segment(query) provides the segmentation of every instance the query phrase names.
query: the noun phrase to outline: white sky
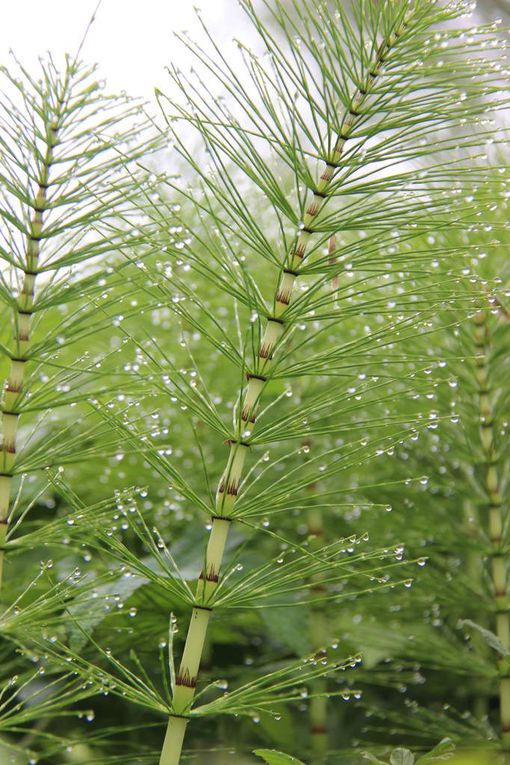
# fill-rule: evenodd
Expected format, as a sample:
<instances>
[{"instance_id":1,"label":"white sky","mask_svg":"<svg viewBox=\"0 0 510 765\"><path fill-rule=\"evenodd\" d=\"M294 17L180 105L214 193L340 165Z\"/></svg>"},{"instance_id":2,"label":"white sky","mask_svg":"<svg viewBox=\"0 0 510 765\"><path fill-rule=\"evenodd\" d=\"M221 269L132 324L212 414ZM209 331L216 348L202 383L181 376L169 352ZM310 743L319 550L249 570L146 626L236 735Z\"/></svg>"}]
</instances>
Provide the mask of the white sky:
<instances>
[{"instance_id":1,"label":"white sky","mask_svg":"<svg viewBox=\"0 0 510 765\"><path fill-rule=\"evenodd\" d=\"M125 90L131 95L151 98L156 85L164 91L170 87L163 67L183 53L172 39L172 32L188 29L194 38L198 36L194 6L201 6L203 18L214 33L215 39L221 43L241 34L245 22L235 0L119 0L102 0L96 19L90 30L81 58L88 63L99 62L99 76L107 79L109 92ZM38 56L50 50L57 61L66 52L75 53L90 18L97 4L97 0L18 0L7 4L4 0L1 14L0 33L0 64L8 64L9 48L34 73ZM181 56L178 63L184 64Z\"/></svg>"}]
</instances>

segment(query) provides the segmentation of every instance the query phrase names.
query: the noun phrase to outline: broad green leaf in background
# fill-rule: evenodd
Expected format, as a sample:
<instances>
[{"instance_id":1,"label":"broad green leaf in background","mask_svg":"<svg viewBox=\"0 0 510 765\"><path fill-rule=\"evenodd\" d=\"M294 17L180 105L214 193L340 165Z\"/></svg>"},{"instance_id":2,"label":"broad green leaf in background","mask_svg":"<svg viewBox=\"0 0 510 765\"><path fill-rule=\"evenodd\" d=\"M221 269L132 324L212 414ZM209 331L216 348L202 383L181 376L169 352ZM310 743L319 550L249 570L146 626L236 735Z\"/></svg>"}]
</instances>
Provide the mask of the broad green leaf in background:
<instances>
[{"instance_id":1,"label":"broad green leaf in background","mask_svg":"<svg viewBox=\"0 0 510 765\"><path fill-rule=\"evenodd\" d=\"M253 752L260 757L269 765L304 765L303 762L291 756L274 750L266 749L258 749Z\"/></svg>"}]
</instances>

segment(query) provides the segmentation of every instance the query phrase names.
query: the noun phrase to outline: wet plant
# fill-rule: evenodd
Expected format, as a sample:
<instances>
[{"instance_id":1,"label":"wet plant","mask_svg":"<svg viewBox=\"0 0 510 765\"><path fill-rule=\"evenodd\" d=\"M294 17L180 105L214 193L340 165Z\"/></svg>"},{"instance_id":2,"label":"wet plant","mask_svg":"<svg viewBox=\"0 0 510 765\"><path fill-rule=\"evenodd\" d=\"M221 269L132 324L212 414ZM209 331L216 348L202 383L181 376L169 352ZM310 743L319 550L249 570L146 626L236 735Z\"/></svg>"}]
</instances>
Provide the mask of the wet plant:
<instances>
[{"instance_id":1,"label":"wet plant","mask_svg":"<svg viewBox=\"0 0 510 765\"><path fill-rule=\"evenodd\" d=\"M464 248L456 267L464 276L465 300L453 310L441 333L443 354L428 371L435 380L434 402L439 414L437 430L415 436L412 442L394 453L394 465L379 465L392 476L404 460L410 474L425 471L429 478L425 487L417 491L407 487L402 505L402 490L385 489L386 501L394 503L393 531L405 537L414 555L423 554L424 569L420 584L394 614L371 613L358 628L349 628L355 640L364 642L386 659L372 670L372 679L382 686L405 689L400 699L394 697L395 709L385 711L385 726L391 718L397 738L406 736L426 745L434 738L447 735L466 745L489 740L493 760L503 762L507 748L507 584L507 488L502 476L508 474L507 385L508 345L507 190L507 167L494 156L492 171L500 186L482 228L461 234L440 234L435 242L431 257L461 238ZM407 723L397 711L402 703L414 712ZM381 723L376 715L370 736L378 738ZM377 534L377 520L369 530ZM476 199L476 189L468 198ZM382 632L381 620L388 625Z\"/></svg>"},{"instance_id":2,"label":"wet plant","mask_svg":"<svg viewBox=\"0 0 510 765\"><path fill-rule=\"evenodd\" d=\"M51 582L51 549L71 547L68 531L77 521L57 511L58 479L66 464L75 464L114 448L101 423L92 421L84 402L113 390L130 390L131 382L112 357L117 348L111 329L120 306L127 298L119 260L122 247L142 253L141 239L135 228L139 213L136 198L148 184L146 172L136 169L137 158L146 157L158 146L138 103L105 95L93 69L68 55L61 69L49 55L34 76L15 60L1 72L3 92L0 119L1 192L0 197L0 377L4 382L0 407L0 586L4 583L0 621L4 673L1 694L2 730L22 732L28 722L66 713L66 706L79 702L84 693L70 673L41 680L45 667L27 669L22 658L29 634L36 636L62 622L63 606L77 590L79 575L60 569L61 582ZM91 528L112 504L104 501L84 508L80 519Z\"/></svg>"},{"instance_id":3,"label":"wet plant","mask_svg":"<svg viewBox=\"0 0 510 765\"><path fill-rule=\"evenodd\" d=\"M347 11L342 3L312 7L307 2L241 3L259 38L253 50L239 43L230 60L211 38L203 49L184 36L181 42L195 55L196 65L189 75L171 65L170 74L182 97L157 95L173 145L188 169L184 178L171 179L157 201L147 196L145 212L153 224L148 239L156 251L132 282L168 313L181 335L178 350L149 333L138 338L155 398L166 393L188 424L192 452L181 464L174 444L158 430L153 440L110 410L101 414L132 452L139 447L154 474L166 481L188 524L207 522L208 539L200 549L196 584L165 539L163 519L152 529L141 512L133 512L130 525L145 554L143 561L123 537L106 530L99 542L128 570L167 594L168 607L182 615L169 623L168 664L154 681L135 657L136 668L100 648L107 670L74 653L70 658L79 672L145 709L170 716L159 763L178 765L188 722L222 714L259 716L265 710L299 698L298 677L310 683L347 665L323 652L254 678L221 695L226 686L216 680L197 691L199 671L211 618L229 609L271 607L275 614L288 606L334 604L399 582L401 547L355 552L364 535L302 542L295 530L311 484L321 480L314 502L321 511L334 513L344 490L340 484L350 468L391 450L413 432L436 426L437 412L413 401L428 389L429 348L407 356L398 350L418 336L427 344L431 318L464 296L459 273L447 270L439 280L427 267L429 254L422 240L432 232L473 230L492 201L493 177L472 160L494 136L485 112L504 107L499 70L484 52L492 43L493 28L454 27L471 10L464 3L360 2ZM191 612L180 660L174 665L174 645L187 608ZM304 465L301 452L305 438L314 441L314 452ZM230 390L226 410L215 390L219 384ZM466 197L474 183L479 189L477 207ZM228 445L225 467L218 466L222 441ZM53 649L54 661L67 650L61 644ZM262 8L272 16L272 26L261 20ZM457 243L444 256L453 257L464 245ZM304 387L296 398L293 388L299 378ZM339 695L338 690L320 690L318 694Z\"/></svg>"},{"instance_id":4,"label":"wet plant","mask_svg":"<svg viewBox=\"0 0 510 765\"><path fill-rule=\"evenodd\" d=\"M506 432L503 395L489 392L504 354L491 354L496 308L501 322L506 300L463 268L464 253L483 232L501 190L501 176L480 159L498 138L489 114L506 107L495 27L473 27L464 1L394 0L320 3L241 0L255 39L221 50L205 26L203 47L184 34L179 41L196 60L190 73L170 64L171 97L158 91L160 143L148 135L138 106L103 97L90 72L71 57L61 73L49 59L39 79L9 75L5 117L0 294L8 320L1 328L3 363L1 512L6 562L1 625L6 658L15 646L22 652L8 661L0 723L11 745L63 763L68 745L81 763L144 762L179 765L184 744L234 744L239 726L251 724L266 762L297 762L267 746L322 760L339 741L327 732L327 714L335 716L344 749L366 735L360 706L369 707L379 684L399 689L403 677L422 676L411 664L413 652L402 626L421 596L412 585L429 552L417 541L428 515L413 529L395 519L410 497L426 493L438 454L437 428L453 426L458 410L439 400L435 369L448 395L450 369L443 371L444 338L470 327L472 352L450 354L470 360L482 465L472 475L487 503L488 527L473 567L488 584L493 622L457 615L501 656L491 664L482 650L471 674L499 674L503 730L506 726L508 625L503 505L506 469L498 442ZM452 753L449 740L420 758L394 740L398 749L366 756L374 762L433 762ZM376 615L387 628L376 636L404 658L401 673L380 666L368 623ZM178 175L156 179L147 155L161 143L171 144ZM456 648L437 638L431 660L443 668L460 669ZM429 712L426 746L467 729L457 718L445 731ZM87 721L94 731L85 736L58 724L58 716ZM26 573L45 545L56 551L38 575ZM270 726L285 714L294 722L287 740ZM49 693L40 699L29 662L33 662ZM11 688L15 665L22 665L20 692ZM451 578L439 595L454 602ZM398 614L400 634L394 637L391 614ZM31 730L40 709L44 727ZM387 718L403 720L395 704ZM47 468L46 482L30 478ZM87 578L73 568L86 561ZM21 729L31 745L13 739Z\"/></svg>"}]
</instances>

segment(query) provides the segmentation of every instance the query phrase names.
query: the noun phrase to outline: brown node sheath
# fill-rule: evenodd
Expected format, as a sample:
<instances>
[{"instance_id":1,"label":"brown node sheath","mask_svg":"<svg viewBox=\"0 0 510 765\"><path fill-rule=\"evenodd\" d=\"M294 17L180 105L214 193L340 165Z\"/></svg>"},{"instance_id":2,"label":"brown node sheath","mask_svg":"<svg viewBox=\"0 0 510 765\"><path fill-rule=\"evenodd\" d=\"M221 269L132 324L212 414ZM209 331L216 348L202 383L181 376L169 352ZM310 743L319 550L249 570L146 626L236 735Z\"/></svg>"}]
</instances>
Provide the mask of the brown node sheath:
<instances>
[{"instance_id":1,"label":"brown node sheath","mask_svg":"<svg viewBox=\"0 0 510 765\"><path fill-rule=\"evenodd\" d=\"M306 251L305 246L302 242L298 242L294 248L292 252L292 257L296 257L300 260L304 258L305 254Z\"/></svg>"},{"instance_id":2,"label":"brown node sheath","mask_svg":"<svg viewBox=\"0 0 510 765\"><path fill-rule=\"evenodd\" d=\"M234 482L228 481L225 488L225 482L221 482L218 492L221 493L225 493L231 496L237 496L238 492L238 485Z\"/></svg>"},{"instance_id":3,"label":"brown node sheath","mask_svg":"<svg viewBox=\"0 0 510 765\"><path fill-rule=\"evenodd\" d=\"M176 678L176 685L182 686L195 689L197 682L196 677L191 677L187 669L183 673L179 673Z\"/></svg>"},{"instance_id":4,"label":"brown node sheath","mask_svg":"<svg viewBox=\"0 0 510 765\"><path fill-rule=\"evenodd\" d=\"M23 389L23 387L21 383L16 385L12 385L12 384L8 382L5 388L6 391L10 393L21 393Z\"/></svg>"},{"instance_id":5,"label":"brown node sheath","mask_svg":"<svg viewBox=\"0 0 510 765\"><path fill-rule=\"evenodd\" d=\"M289 291L288 290L282 291L284 290L279 290L276 296L276 302L280 303L284 305L288 305L290 304L291 296Z\"/></svg>"},{"instance_id":6,"label":"brown node sheath","mask_svg":"<svg viewBox=\"0 0 510 765\"><path fill-rule=\"evenodd\" d=\"M272 359L273 357L272 346L268 345L264 345L260 347L259 354L258 353L259 358L264 359Z\"/></svg>"},{"instance_id":7,"label":"brown node sheath","mask_svg":"<svg viewBox=\"0 0 510 765\"><path fill-rule=\"evenodd\" d=\"M320 202L319 202L315 199L313 199L311 203L309 205L306 211L306 215L307 215L311 217L315 217L318 213L320 209ZM318 196L316 195L314 194L314 196Z\"/></svg>"},{"instance_id":8,"label":"brown node sheath","mask_svg":"<svg viewBox=\"0 0 510 765\"><path fill-rule=\"evenodd\" d=\"M256 422L256 415L254 414L249 414L249 412L247 409L243 409L241 414L241 418L242 422L247 423L247 422L252 423L252 424Z\"/></svg>"}]
</instances>

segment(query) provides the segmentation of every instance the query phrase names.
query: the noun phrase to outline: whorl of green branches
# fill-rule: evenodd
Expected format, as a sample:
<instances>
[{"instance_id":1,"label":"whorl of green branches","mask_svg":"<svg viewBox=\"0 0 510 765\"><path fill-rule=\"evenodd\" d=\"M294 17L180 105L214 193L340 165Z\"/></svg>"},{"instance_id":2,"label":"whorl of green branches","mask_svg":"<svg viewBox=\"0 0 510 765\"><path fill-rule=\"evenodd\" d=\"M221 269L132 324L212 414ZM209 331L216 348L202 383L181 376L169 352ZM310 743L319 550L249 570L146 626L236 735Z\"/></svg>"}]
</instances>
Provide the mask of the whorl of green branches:
<instances>
[{"instance_id":1,"label":"whorl of green branches","mask_svg":"<svg viewBox=\"0 0 510 765\"><path fill-rule=\"evenodd\" d=\"M183 95L182 103L160 98L178 152L200 181L202 195L173 186L218 240L187 224L188 239L178 246L190 269L207 276L211 284L256 314L240 348L230 338L208 330L212 345L236 364L247 383L242 383L236 404L229 456L210 512L212 521L184 651L173 689L172 713L160 763L177 764L195 691L196 680L211 610L222 602L216 596L231 520L243 518L242 498L250 489L243 477L245 461L257 438L260 402L270 381L300 375L334 374L337 360L353 359L357 343L366 354L365 338L314 355L312 342L324 329L318 320L342 322L344 295L335 282L335 301L328 285L347 266L362 271L378 270L379 247L393 238L412 244L401 262L404 270L413 262L412 240L424 231L478 226L466 192L474 182L485 185L488 205L491 193L489 176L473 168L472 159L493 130L480 130L488 98L496 109L507 103L499 91L500 75L483 53L490 30L459 31L448 28L434 35L434 26L462 15L464 5L414 2L361 3L355 6L353 21L338 2L333 12L324 5L313 7L305 2L267 4L280 37L262 23L253 2L242 3L259 36L264 58L240 44L243 72L234 67L209 35L210 52L182 39L196 57L196 72L189 77L173 66L169 73ZM175 294L176 314L193 322L190 305L198 302L183 278L172 277L172 289L183 285L183 295ZM257 256L277 285L269 305L255 281ZM198 155L179 131L180 120L195 128L204 152ZM311 316L317 329L297 344L290 341L297 324ZM417 311L396 320L414 331ZM450 132L460 128L464 151L456 154L459 138ZM322 248L339 234L344 241L340 246ZM255 193L246 194L247 182L261 194L254 206ZM192 493L181 476L179 487L191 498ZM303 293L296 288L303 278L310 280ZM260 512L275 498L269 491ZM359 287L362 307L367 283ZM250 578L255 588L259 571ZM239 256L239 246L250 256ZM452 201L451 184L458 194ZM154 208L155 220L163 212Z\"/></svg>"},{"instance_id":2,"label":"whorl of green branches","mask_svg":"<svg viewBox=\"0 0 510 765\"><path fill-rule=\"evenodd\" d=\"M17 71L2 70L4 80L0 132L2 194L1 198L0 295L4 320L0 329L1 370L6 380L2 403L2 436L0 474L0 510L2 549L10 544L9 524L13 519L13 479L18 473L54 466L59 456L45 427L32 427L31 444L24 438L20 449L18 429L25 415L50 412L63 405L76 404L96 392L109 390L99 369L92 338L111 324L113 300L104 300L116 285L122 284L117 252L124 246L132 248L141 240L134 227L138 216L135 200L146 180L136 168L136 161L157 146L144 121L140 106L104 95L91 70L68 56L62 74L52 59L41 61L41 77L37 81L17 62ZM61 430L58 437L60 454L78 460L78 445L73 431ZM60 360L63 348L80 343L76 356ZM133 172L140 178L134 183Z\"/></svg>"},{"instance_id":3,"label":"whorl of green branches","mask_svg":"<svg viewBox=\"0 0 510 765\"><path fill-rule=\"evenodd\" d=\"M101 433L97 423L79 429L77 409L72 422L61 416L60 427L53 424L54 411L65 406L80 406L88 398L129 384L125 376L111 368L103 374L101 365L108 367L110 350L99 342L100 333L111 328L118 302L123 300L122 248L136 248L143 257L138 198L149 182L146 173L136 167L141 156L147 157L159 146L138 103L104 94L93 69L68 56L61 71L50 56L41 61L38 78L32 76L19 62L1 71L3 88L0 118L0 377L5 381L1 402L0 482L0 585L2 580L5 550L43 553L43 547L65 543L69 520L60 517L43 524L38 520L25 534L19 532L52 487L51 474L63 463L80 461ZM59 673L41 683L44 667L26 669L28 635L41 639L41 630L60 629L64 604L79 591L76 570L57 583L50 581L51 560L38 571L27 565L27 579L10 583L3 595L4 608L0 620L4 669L8 673L0 691L0 726L3 731L32 736L34 722L43 727L51 717L76 714L69 707L90 694L72 672ZM111 501L86 508L80 517L92 529L106 510L111 514ZM51 479L30 488L24 474L48 468Z\"/></svg>"}]
</instances>

